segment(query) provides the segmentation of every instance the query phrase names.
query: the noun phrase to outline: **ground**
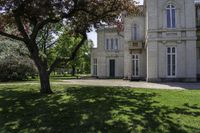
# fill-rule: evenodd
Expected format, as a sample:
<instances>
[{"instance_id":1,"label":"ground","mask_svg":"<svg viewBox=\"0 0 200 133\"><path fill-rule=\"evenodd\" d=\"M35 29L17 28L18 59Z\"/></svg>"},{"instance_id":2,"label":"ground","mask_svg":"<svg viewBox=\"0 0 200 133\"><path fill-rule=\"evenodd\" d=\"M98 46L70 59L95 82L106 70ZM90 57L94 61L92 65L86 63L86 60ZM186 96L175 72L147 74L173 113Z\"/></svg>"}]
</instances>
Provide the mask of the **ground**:
<instances>
[{"instance_id":1,"label":"ground","mask_svg":"<svg viewBox=\"0 0 200 133\"><path fill-rule=\"evenodd\" d=\"M67 133L102 133L106 132L119 133L131 133L129 132L145 133L199 133L200 129L200 90L170 90L148 89L144 89L125 87L116 87L72 85L66 84L64 80L64 85L59 82L53 82L52 87L55 94L51 95L43 95L39 94L39 84L34 82L1 84L0 87L0 133Z\"/></svg>"},{"instance_id":2,"label":"ground","mask_svg":"<svg viewBox=\"0 0 200 133\"><path fill-rule=\"evenodd\" d=\"M200 83L188 83L168 82L169 83L165 82L155 83L145 82L139 81L141 82L131 82L128 80L114 79L116 80L110 79L111 80L105 79L100 79L102 80L96 79L92 79L80 80L82 79L77 80L73 79L75 80L63 80L65 84L85 85L102 86L118 86L125 87L140 88L144 88L161 89L178 89L182 90L187 89L200 89Z\"/></svg>"},{"instance_id":3,"label":"ground","mask_svg":"<svg viewBox=\"0 0 200 133\"><path fill-rule=\"evenodd\" d=\"M141 81L139 82L133 82L128 80L114 79L76 79L76 77L71 79L68 78L66 81L66 77L55 77L57 78L52 78L51 81L55 83L53 84L72 85L85 85L96 86L100 86L123 87L140 88L158 89L168 89L172 90L176 89L181 90L186 90L190 89L192 90L197 89L195 90L200 90L200 82L195 82L197 83L192 82L190 83L170 82L166 83L168 82L153 83ZM10 84L4 83L0 83L0 85L8 85L25 84L38 84L38 83L37 79L34 83L34 81L29 82L9 83Z\"/></svg>"}]
</instances>

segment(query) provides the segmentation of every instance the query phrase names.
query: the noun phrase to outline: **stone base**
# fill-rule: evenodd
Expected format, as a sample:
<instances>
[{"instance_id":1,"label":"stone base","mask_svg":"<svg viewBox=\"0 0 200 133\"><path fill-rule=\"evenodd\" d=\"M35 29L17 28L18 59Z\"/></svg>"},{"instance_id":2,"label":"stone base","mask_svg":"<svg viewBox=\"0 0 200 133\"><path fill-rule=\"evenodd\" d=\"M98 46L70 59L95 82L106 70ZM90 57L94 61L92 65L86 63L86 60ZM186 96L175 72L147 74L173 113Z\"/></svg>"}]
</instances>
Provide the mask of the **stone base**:
<instances>
[{"instance_id":1,"label":"stone base","mask_svg":"<svg viewBox=\"0 0 200 133\"><path fill-rule=\"evenodd\" d=\"M197 82L197 78L150 78L145 81L149 82Z\"/></svg>"},{"instance_id":2,"label":"stone base","mask_svg":"<svg viewBox=\"0 0 200 133\"><path fill-rule=\"evenodd\" d=\"M99 79L123 79L123 77L109 77L101 76L96 77Z\"/></svg>"},{"instance_id":3,"label":"stone base","mask_svg":"<svg viewBox=\"0 0 200 133\"><path fill-rule=\"evenodd\" d=\"M132 77L128 80L133 81L145 81L145 78L141 77Z\"/></svg>"}]
</instances>

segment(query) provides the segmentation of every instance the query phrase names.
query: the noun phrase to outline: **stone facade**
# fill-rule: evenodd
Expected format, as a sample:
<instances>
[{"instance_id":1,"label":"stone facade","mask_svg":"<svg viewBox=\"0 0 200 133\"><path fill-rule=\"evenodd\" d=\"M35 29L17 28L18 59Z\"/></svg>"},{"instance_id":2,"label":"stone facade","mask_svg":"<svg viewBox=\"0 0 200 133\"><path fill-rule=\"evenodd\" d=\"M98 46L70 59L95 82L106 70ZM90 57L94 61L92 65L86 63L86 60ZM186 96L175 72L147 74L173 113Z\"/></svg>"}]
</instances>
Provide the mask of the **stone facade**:
<instances>
[{"instance_id":1,"label":"stone facade","mask_svg":"<svg viewBox=\"0 0 200 133\"><path fill-rule=\"evenodd\" d=\"M98 38L98 47L91 50L91 64L92 75L101 78L120 78L136 80L146 80L151 82L164 81L196 81L198 75L200 75L200 42L198 38L199 31L197 26L198 16L200 16L199 3L195 5L194 1L190 0L145 0L143 6L138 7L143 11L139 14L135 15L124 16L123 20L124 30L120 33L117 32L117 26L100 28L97 30Z\"/></svg>"}]
</instances>

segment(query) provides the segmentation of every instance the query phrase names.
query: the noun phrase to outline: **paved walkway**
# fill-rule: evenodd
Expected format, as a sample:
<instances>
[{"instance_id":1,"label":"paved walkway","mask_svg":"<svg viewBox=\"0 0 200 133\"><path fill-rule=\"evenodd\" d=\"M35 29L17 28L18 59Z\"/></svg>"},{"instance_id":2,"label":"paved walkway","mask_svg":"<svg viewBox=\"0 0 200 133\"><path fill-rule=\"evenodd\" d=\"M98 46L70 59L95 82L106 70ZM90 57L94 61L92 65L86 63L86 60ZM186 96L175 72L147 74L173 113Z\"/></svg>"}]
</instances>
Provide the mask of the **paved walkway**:
<instances>
[{"instance_id":1,"label":"paved walkway","mask_svg":"<svg viewBox=\"0 0 200 133\"><path fill-rule=\"evenodd\" d=\"M82 85L102 86L118 86L127 87L140 88L144 88L161 89L177 89L181 90L194 89L199 89L200 91L200 83L175 83L177 82L171 83L156 83L140 82L136 82L125 80L118 80L108 79L104 80L100 79L81 79L79 80L64 80L64 84Z\"/></svg>"},{"instance_id":2,"label":"paved walkway","mask_svg":"<svg viewBox=\"0 0 200 133\"><path fill-rule=\"evenodd\" d=\"M125 80L115 79L117 80L109 79L74 79L70 80L62 80L57 82L50 82L53 84L58 84L63 85L67 84L72 85L81 85L98 86L116 86L138 88L142 88L159 89L171 89L188 90L200 90L200 82L198 83L180 83L176 82L168 83L150 83L142 81L138 82L128 81L130 80ZM16 83L0 83L0 85L6 85L6 86L10 85L14 85L18 84L22 85L39 84L39 82L18 82Z\"/></svg>"}]
</instances>

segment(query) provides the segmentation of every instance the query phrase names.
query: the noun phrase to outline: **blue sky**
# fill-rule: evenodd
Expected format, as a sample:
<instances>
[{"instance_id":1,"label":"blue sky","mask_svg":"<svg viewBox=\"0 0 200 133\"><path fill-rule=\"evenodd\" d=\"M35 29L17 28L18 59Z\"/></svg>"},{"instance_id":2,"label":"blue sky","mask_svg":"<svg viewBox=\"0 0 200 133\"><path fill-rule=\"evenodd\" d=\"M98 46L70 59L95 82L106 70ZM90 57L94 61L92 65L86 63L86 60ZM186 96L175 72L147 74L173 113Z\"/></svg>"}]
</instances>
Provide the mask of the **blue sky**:
<instances>
[{"instance_id":1,"label":"blue sky","mask_svg":"<svg viewBox=\"0 0 200 133\"><path fill-rule=\"evenodd\" d=\"M88 34L88 38L92 40L94 43L95 48L97 45L97 35L95 31L96 30L93 31L89 33ZM139 1L142 5L143 1L143 0L136 0Z\"/></svg>"}]
</instances>

